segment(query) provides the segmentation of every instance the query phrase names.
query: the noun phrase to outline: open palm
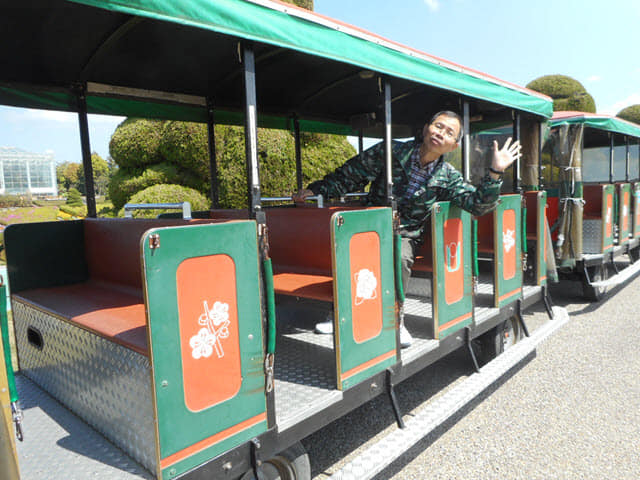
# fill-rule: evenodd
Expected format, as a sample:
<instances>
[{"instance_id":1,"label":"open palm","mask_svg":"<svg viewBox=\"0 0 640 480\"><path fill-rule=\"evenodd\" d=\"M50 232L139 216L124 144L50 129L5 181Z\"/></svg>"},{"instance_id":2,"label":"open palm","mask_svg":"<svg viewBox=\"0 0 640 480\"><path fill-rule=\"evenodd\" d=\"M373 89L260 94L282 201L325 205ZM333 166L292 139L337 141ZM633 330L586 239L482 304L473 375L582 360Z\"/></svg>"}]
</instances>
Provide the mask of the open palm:
<instances>
[{"instance_id":1,"label":"open palm","mask_svg":"<svg viewBox=\"0 0 640 480\"><path fill-rule=\"evenodd\" d=\"M503 171L511 165L515 160L520 158L522 155L521 151L522 147L518 140L512 143L512 139L510 136L500 150L496 140L493 141L493 150L492 169L499 171Z\"/></svg>"}]
</instances>

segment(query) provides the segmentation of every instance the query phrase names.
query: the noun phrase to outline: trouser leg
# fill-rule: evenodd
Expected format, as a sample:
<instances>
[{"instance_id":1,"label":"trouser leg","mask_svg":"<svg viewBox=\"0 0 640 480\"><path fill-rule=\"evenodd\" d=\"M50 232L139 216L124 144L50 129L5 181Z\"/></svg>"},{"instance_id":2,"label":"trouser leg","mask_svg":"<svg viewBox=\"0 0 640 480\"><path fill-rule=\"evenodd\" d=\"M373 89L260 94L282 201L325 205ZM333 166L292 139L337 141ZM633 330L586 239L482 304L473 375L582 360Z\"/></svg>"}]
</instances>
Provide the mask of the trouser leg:
<instances>
[{"instance_id":1,"label":"trouser leg","mask_svg":"<svg viewBox=\"0 0 640 480\"><path fill-rule=\"evenodd\" d=\"M408 238L402 237L401 242L401 259L402 281L403 288L405 292L408 286L411 275L411 270L415 259L416 243L414 240ZM400 314L400 324L404 326L404 315Z\"/></svg>"}]
</instances>

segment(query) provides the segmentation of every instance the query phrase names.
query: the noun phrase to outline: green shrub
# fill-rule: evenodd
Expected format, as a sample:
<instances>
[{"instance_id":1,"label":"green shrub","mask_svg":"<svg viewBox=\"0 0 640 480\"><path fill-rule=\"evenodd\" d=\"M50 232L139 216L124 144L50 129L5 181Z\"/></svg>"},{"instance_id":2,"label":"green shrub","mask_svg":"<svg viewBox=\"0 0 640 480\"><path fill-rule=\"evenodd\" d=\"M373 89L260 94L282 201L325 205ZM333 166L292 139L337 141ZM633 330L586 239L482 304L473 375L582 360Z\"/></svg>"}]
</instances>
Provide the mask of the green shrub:
<instances>
[{"instance_id":1,"label":"green shrub","mask_svg":"<svg viewBox=\"0 0 640 480\"><path fill-rule=\"evenodd\" d=\"M134 168L162 162L159 152L159 148L162 132L164 122L157 120L153 120L130 118L121 123L116 129L110 141L109 148L110 155L121 168Z\"/></svg>"},{"instance_id":2,"label":"green shrub","mask_svg":"<svg viewBox=\"0 0 640 480\"><path fill-rule=\"evenodd\" d=\"M133 195L151 186L158 184L176 184L190 187L201 191L204 190L203 181L190 171L182 169L174 164L163 162L163 163L152 165L145 169L129 169L121 168L113 176L109 185L109 197L116 210L120 210L129 200Z\"/></svg>"},{"instance_id":3,"label":"green shrub","mask_svg":"<svg viewBox=\"0 0 640 480\"><path fill-rule=\"evenodd\" d=\"M0 195L0 208L21 207L29 207L33 205L32 199L30 195Z\"/></svg>"},{"instance_id":4,"label":"green shrub","mask_svg":"<svg viewBox=\"0 0 640 480\"><path fill-rule=\"evenodd\" d=\"M130 199L129 203L175 203L187 201L190 202L192 211L204 210L208 210L210 206L208 199L196 190L178 185L158 184L147 188L137 193ZM140 210L132 212L134 217L141 217L152 218L161 213L170 212L174 212L177 210L159 210ZM119 216L124 216L124 212L121 208L119 212Z\"/></svg>"},{"instance_id":5,"label":"green shrub","mask_svg":"<svg viewBox=\"0 0 640 480\"><path fill-rule=\"evenodd\" d=\"M206 182L209 182L209 154L207 126L202 124L187 122L170 121L165 123L162 133L159 149L160 154L166 162L173 164L192 171Z\"/></svg>"},{"instance_id":6,"label":"green shrub","mask_svg":"<svg viewBox=\"0 0 640 480\"><path fill-rule=\"evenodd\" d=\"M549 96L553 99L554 107L554 111L561 111L574 110L595 113L596 109L595 102L593 98L586 90L582 84L573 78L563 75L547 75L538 78L530 82L526 87Z\"/></svg>"},{"instance_id":7,"label":"green shrub","mask_svg":"<svg viewBox=\"0 0 640 480\"><path fill-rule=\"evenodd\" d=\"M73 207L79 207L83 206L82 198L80 193L77 189L73 188L72 188L67 192L67 196L66 205Z\"/></svg>"},{"instance_id":8,"label":"green shrub","mask_svg":"<svg viewBox=\"0 0 640 480\"><path fill-rule=\"evenodd\" d=\"M625 108L618 112L616 116L618 117L634 123L640 124L640 105L636 104Z\"/></svg>"}]
</instances>

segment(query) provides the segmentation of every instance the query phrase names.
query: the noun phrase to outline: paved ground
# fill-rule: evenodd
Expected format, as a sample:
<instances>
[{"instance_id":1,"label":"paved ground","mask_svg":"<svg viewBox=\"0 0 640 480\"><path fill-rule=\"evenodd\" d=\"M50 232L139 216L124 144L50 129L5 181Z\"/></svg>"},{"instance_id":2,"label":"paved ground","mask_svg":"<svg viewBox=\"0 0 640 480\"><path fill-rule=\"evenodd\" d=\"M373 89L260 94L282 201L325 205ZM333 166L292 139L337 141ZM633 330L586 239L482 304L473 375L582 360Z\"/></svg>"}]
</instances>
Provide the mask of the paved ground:
<instances>
[{"instance_id":1,"label":"paved ground","mask_svg":"<svg viewBox=\"0 0 640 480\"><path fill-rule=\"evenodd\" d=\"M640 332L637 326L640 281L638 277L611 291L603 302L596 304L583 303L579 284L565 283L552 291L554 303L568 308L571 321L539 347L536 353L518 366L507 378L426 438L379 475L377 479L595 479L610 478L636 480L640 478ZM324 479L381 435L396 428L390 407L382 397L352 412L344 419L305 439L304 444L311 456L313 479ZM416 412L431 400L467 377L472 370L464 350L453 354L398 387L398 394L403 412ZM548 319L540 307L526 314L526 320L530 330Z\"/></svg>"}]
</instances>

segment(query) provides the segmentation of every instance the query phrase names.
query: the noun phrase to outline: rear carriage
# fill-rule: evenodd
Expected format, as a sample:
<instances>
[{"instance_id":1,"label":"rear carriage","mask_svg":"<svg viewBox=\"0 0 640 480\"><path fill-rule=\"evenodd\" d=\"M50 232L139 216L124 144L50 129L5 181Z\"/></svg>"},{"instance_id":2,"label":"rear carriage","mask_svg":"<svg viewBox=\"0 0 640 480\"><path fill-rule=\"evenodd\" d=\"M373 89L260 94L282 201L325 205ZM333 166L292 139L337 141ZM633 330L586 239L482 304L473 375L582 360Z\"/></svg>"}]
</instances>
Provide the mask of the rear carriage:
<instances>
[{"instance_id":1,"label":"rear carriage","mask_svg":"<svg viewBox=\"0 0 640 480\"><path fill-rule=\"evenodd\" d=\"M621 275L615 258L627 254L632 263L637 261L640 243L638 189L640 162L639 151L640 129L637 125L618 118L605 115L570 111L554 113L551 123L551 132L544 151L545 166L544 181L550 202L549 214L556 255L561 273L581 279L585 298L596 301L602 298L608 286L618 283L634 270L635 266Z\"/></svg>"},{"instance_id":2,"label":"rear carriage","mask_svg":"<svg viewBox=\"0 0 640 480\"><path fill-rule=\"evenodd\" d=\"M460 347L468 348L474 361L478 344L485 357L495 356L526 330L520 310L547 297L545 196L537 177L524 168L539 164L542 125L552 112L549 98L297 8L270 1L181 2L31 1L19 9L5 9L0 20L2 36L0 94L2 104L78 112L87 185L89 218L80 221L11 226L5 235L21 381L37 384L159 478L253 478L259 469L269 478L308 478L308 463L298 441L375 396L386 394L401 425L402 417L394 400L393 386ZM97 220L93 196L87 112L208 122L212 175L212 209L187 218ZM465 122L461 153L451 159L469 180L486 168L486 142L497 136L512 136L524 142L524 161L508 173L498 210L477 219L446 201L435 205L409 286L398 281L394 202L390 177L392 139L413 137L432 113L443 108L460 111ZM258 126L293 130L298 143L301 129L383 139L387 193L383 206L368 207L335 199L295 208L268 207L261 197L257 135ZM221 210L216 202L214 122L245 125L248 206L242 210ZM402 304L416 342L408 349L399 348L397 311ZM333 311L334 335L313 334L313 325ZM301 188L304 160L296 147L297 183ZM47 451L55 445L38 445L31 448ZM42 468L24 461L23 468Z\"/></svg>"}]
</instances>

